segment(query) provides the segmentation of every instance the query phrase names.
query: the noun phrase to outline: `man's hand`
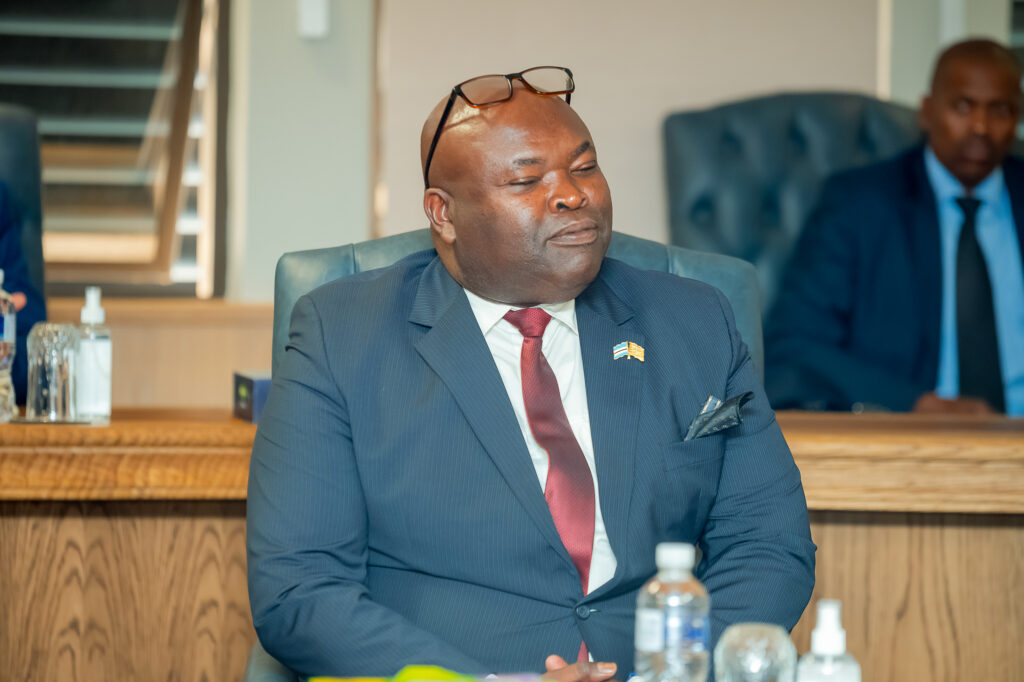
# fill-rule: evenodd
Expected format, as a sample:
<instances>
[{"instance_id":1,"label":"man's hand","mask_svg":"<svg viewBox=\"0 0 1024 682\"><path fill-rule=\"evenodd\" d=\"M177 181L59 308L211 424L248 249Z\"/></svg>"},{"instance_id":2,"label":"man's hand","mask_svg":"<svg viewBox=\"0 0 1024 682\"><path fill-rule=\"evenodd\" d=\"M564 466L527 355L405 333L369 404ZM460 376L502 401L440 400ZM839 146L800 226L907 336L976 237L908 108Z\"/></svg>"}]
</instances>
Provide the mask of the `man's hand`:
<instances>
[{"instance_id":1,"label":"man's hand","mask_svg":"<svg viewBox=\"0 0 1024 682\"><path fill-rule=\"evenodd\" d=\"M967 397L961 397L954 399L942 399L933 392L920 395L913 408L913 412L925 414L993 414L994 410L984 400Z\"/></svg>"},{"instance_id":2,"label":"man's hand","mask_svg":"<svg viewBox=\"0 0 1024 682\"><path fill-rule=\"evenodd\" d=\"M559 682L602 682L611 678L617 670L617 664L609 662L595 662L581 661L571 665L562 658L556 655L550 655L545 659L546 672L543 679Z\"/></svg>"},{"instance_id":3,"label":"man's hand","mask_svg":"<svg viewBox=\"0 0 1024 682\"><path fill-rule=\"evenodd\" d=\"M17 312L24 308L27 303L27 298L25 294L20 292L15 292L10 295L11 297Z\"/></svg>"}]
</instances>

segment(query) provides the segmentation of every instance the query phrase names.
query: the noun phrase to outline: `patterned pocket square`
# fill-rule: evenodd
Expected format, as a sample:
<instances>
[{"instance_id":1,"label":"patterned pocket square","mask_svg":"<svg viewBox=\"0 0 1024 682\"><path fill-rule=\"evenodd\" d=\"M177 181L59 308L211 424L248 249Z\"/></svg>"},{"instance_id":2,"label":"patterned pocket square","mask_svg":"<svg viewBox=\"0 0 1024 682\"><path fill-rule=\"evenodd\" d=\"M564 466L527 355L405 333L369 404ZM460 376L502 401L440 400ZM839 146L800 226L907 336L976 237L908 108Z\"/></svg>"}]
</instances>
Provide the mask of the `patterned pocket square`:
<instances>
[{"instance_id":1,"label":"patterned pocket square","mask_svg":"<svg viewBox=\"0 0 1024 682\"><path fill-rule=\"evenodd\" d=\"M723 402L710 395L700 414L691 422L684 440L689 440L710 435L738 425L743 421L739 409L753 398L753 392L748 391Z\"/></svg>"}]
</instances>

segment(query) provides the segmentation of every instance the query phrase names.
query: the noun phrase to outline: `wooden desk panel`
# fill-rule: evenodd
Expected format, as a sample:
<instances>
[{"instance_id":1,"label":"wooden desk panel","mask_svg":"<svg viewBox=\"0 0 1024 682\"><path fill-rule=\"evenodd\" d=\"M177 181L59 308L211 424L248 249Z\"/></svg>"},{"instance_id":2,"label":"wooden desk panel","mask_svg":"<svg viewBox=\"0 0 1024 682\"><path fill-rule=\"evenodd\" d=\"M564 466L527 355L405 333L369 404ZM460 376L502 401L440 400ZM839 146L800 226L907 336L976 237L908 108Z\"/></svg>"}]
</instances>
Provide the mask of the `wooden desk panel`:
<instances>
[{"instance_id":1,"label":"wooden desk panel","mask_svg":"<svg viewBox=\"0 0 1024 682\"><path fill-rule=\"evenodd\" d=\"M52 502L0 502L0 679L79 682L122 680L162 682L241 681L246 659L255 638L247 599L244 502Z\"/></svg>"},{"instance_id":2,"label":"wooden desk panel","mask_svg":"<svg viewBox=\"0 0 1024 682\"><path fill-rule=\"evenodd\" d=\"M244 500L253 426L228 419L226 413L122 411L108 428L8 425L0 427L0 629L0 680L241 680L248 648L254 640L245 589ZM818 551L815 596L843 599L850 649L864 664L864 680L1024 680L1024 650L1017 645L1024 631L1024 420L932 419L900 416L780 413L779 420L802 469ZM808 649L814 601L793 635L799 651Z\"/></svg>"}]
</instances>

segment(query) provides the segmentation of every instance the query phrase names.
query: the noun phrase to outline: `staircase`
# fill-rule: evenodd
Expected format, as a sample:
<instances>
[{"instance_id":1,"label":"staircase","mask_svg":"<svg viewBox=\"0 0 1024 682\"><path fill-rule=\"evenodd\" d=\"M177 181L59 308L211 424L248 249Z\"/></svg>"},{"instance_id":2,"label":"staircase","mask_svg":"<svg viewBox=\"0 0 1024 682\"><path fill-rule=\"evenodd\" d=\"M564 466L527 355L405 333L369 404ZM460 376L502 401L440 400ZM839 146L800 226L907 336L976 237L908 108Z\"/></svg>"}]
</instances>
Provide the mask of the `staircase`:
<instances>
[{"instance_id":1,"label":"staircase","mask_svg":"<svg viewBox=\"0 0 1024 682\"><path fill-rule=\"evenodd\" d=\"M38 116L43 172L43 238L48 282L107 282L170 286L175 291L199 288L209 296L213 264L199 252L212 250L213 213L208 185L214 173L200 163L212 131L202 115L209 110L212 59L210 19L216 17L216 2L189 0L4 0L0 5L0 100L28 106ZM182 64L192 67L186 79L178 80Z\"/></svg>"}]
</instances>

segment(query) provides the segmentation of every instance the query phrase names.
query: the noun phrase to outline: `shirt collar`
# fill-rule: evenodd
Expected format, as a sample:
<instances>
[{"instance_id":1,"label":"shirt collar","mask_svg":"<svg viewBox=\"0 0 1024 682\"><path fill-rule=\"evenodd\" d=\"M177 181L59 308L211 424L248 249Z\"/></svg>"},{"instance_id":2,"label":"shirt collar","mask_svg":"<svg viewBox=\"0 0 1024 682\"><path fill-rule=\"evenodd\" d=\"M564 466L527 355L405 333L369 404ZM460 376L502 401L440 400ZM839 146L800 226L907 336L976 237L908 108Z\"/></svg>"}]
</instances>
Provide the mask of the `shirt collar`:
<instances>
[{"instance_id":1,"label":"shirt collar","mask_svg":"<svg viewBox=\"0 0 1024 682\"><path fill-rule=\"evenodd\" d=\"M941 162L930 147L926 147L924 155L926 171L937 201L941 203L948 200L967 196L968 192ZM984 203L993 204L999 201L1004 186L1003 169L998 166L975 187L971 195Z\"/></svg>"},{"instance_id":2,"label":"shirt collar","mask_svg":"<svg viewBox=\"0 0 1024 682\"><path fill-rule=\"evenodd\" d=\"M508 311L520 309L519 307L495 302L483 298L464 288L473 313L477 320L482 332L486 336L496 324L500 322ZM575 334L578 334L575 312L575 299L564 302L551 304L542 304L535 306L544 310L555 319Z\"/></svg>"}]
</instances>

